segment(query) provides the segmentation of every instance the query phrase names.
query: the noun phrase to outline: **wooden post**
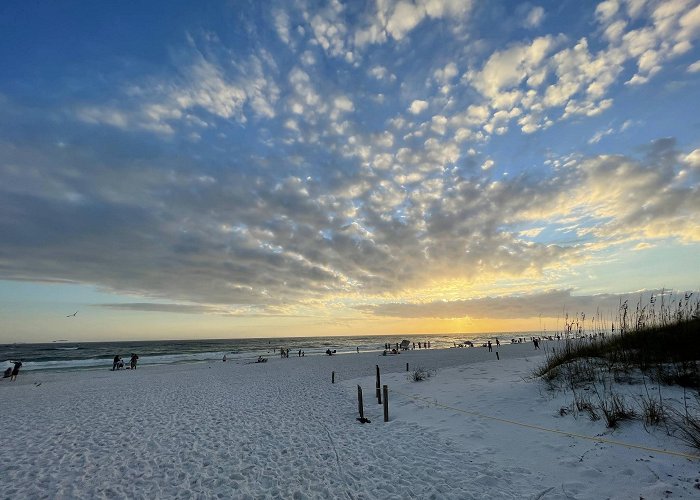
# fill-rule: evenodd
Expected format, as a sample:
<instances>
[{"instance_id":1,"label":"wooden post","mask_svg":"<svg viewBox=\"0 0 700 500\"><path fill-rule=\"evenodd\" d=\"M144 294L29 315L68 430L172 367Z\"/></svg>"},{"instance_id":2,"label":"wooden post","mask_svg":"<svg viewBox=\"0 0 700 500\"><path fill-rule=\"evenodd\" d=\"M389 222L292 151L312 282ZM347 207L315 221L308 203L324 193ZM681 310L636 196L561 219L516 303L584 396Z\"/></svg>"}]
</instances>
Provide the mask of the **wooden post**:
<instances>
[{"instance_id":1,"label":"wooden post","mask_svg":"<svg viewBox=\"0 0 700 500\"><path fill-rule=\"evenodd\" d=\"M406 370L408 373L409 369L409 363L406 363Z\"/></svg>"},{"instance_id":2,"label":"wooden post","mask_svg":"<svg viewBox=\"0 0 700 500\"><path fill-rule=\"evenodd\" d=\"M389 420L388 405L388 387L387 385L383 385L383 404L384 422L388 422Z\"/></svg>"},{"instance_id":3,"label":"wooden post","mask_svg":"<svg viewBox=\"0 0 700 500\"><path fill-rule=\"evenodd\" d=\"M380 369L378 365L376 365L376 395L378 403L378 404L382 404L381 393L380 386L381 388L380 375Z\"/></svg>"},{"instance_id":4,"label":"wooden post","mask_svg":"<svg viewBox=\"0 0 700 500\"><path fill-rule=\"evenodd\" d=\"M335 381L335 373L333 370L332 375L332 382L334 385Z\"/></svg>"},{"instance_id":5,"label":"wooden post","mask_svg":"<svg viewBox=\"0 0 700 500\"><path fill-rule=\"evenodd\" d=\"M496 353L497 360L500 360L499 354L497 350Z\"/></svg>"},{"instance_id":6,"label":"wooden post","mask_svg":"<svg viewBox=\"0 0 700 500\"><path fill-rule=\"evenodd\" d=\"M364 419L363 400L362 393L362 389L360 385L358 385L358 407L361 423Z\"/></svg>"}]
</instances>

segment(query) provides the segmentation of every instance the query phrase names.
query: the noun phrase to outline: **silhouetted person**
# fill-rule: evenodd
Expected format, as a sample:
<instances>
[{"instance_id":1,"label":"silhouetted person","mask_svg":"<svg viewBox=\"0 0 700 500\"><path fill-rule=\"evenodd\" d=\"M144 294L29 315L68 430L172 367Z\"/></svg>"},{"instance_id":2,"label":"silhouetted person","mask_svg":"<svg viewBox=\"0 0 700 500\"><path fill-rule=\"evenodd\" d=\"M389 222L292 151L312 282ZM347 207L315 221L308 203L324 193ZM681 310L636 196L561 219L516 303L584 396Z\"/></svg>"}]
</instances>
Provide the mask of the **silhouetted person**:
<instances>
[{"instance_id":1,"label":"silhouetted person","mask_svg":"<svg viewBox=\"0 0 700 500\"><path fill-rule=\"evenodd\" d=\"M488 351L491 352L492 352L492 344L490 340L487 343Z\"/></svg>"},{"instance_id":2,"label":"silhouetted person","mask_svg":"<svg viewBox=\"0 0 700 500\"><path fill-rule=\"evenodd\" d=\"M114 371L118 368L119 360L120 362L120 357L117 355L115 355L113 361L113 366L112 371Z\"/></svg>"},{"instance_id":3,"label":"silhouetted person","mask_svg":"<svg viewBox=\"0 0 700 500\"><path fill-rule=\"evenodd\" d=\"M130 367L133 371L136 368L137 362L139 358L138 354L132 353L130 360Z\"/></svg>"},{"instance_id":4,"label":"silhouetted person","mask_svg":"<svg viewBox=\"0 0 700 500\"><path fill-rule=\"evenodd\" d=\"M16 380L17 376L22 365L22 361L18 361L11 361L14 365L10 376L10 380L12 381Z\"/></svg>"}]
</instances>

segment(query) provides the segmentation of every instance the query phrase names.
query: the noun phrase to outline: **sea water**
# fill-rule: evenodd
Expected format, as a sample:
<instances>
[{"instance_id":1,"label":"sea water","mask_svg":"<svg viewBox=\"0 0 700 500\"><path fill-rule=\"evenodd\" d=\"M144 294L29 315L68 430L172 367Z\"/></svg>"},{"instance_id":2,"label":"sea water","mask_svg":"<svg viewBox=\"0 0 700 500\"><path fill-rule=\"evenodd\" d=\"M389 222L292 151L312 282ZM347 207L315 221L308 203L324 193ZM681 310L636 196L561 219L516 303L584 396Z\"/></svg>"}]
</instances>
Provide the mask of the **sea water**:
<instances>
[{"instance_id":1,"label":"sea water","mask_svg":"<svg viewBox=\"0 0 700 500\"><path fill-rule=\"evenodd\" d=\"M268 357L280 355L280 349L289 349L289 357L298 356L301 350L305 356L325 355L327 350L336 351L335 354L350 354L360 352L382 352L388 343L393 348L405 338L418 350L418 343L430 342L431 349L449 348L466 345L465 341L471 341L476 346L482 346L490 339L493 343L497 337L501 343L510 343L513 338L529 339L532 333L512 333L456 334L362 336L231 339L101 342L68 342L0 344L0 370L12 366L11 361L19 360L23 361L22 370L78 370L111 369L114 356L119 355L127 365L132 352L139 355L138 366L151 365L221 361L225 354L228 361L242 363L255 361L260 356Z\"/></svg>"}]
</instances>

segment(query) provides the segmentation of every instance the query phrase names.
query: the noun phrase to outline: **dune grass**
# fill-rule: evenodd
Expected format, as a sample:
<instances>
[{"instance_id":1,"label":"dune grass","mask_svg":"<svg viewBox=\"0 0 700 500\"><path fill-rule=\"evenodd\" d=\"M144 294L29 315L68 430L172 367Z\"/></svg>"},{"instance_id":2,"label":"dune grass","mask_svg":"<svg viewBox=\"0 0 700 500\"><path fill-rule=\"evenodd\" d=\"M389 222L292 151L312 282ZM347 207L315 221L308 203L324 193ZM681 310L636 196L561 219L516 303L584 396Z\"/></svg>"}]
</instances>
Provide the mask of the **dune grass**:
<instances>
[{"instance_id":1,"label":"dune grass","mask_svg":"<svg viewBox=\"0 0 700 500\"><path fill-rule=\"evenodd\" d=\"M573 401L569 407L561 409L560 414L586 415L593 420L604 419L608 427L615 427L625 420L640 419L646 427L664 425L669 434L675 435L690 445L700 449L700 305L695 294L686 293L678 299L662 291L658 296L652 295L649 303L642 305L640 301L631 313L626 302L620 304L616 330L614 325L603 326L601 321L592 322L594 327L588 330L583 328L585 316L579 315L565 323L565 331L557 337L561 340L548 350L545 362L534 371L533 375L545 381L551 389L563 389L572 391ZM664 399L662 386L681 386L684 392L683 404L679 407ZM644 384L645 395L631 400L625 398L620 387L633 384ZM648 384L656 386L650 390Z\"/></svg>"}]
</instances>

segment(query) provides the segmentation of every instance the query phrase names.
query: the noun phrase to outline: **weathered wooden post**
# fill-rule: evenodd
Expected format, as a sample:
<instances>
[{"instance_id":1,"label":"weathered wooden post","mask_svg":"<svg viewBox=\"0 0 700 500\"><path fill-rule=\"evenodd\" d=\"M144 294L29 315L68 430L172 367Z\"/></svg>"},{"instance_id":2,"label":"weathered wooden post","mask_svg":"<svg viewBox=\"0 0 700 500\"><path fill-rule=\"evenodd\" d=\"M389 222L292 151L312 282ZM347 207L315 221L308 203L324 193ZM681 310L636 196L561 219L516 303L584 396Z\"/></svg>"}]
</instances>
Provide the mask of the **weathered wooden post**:
<instances>
[{"instance_id":1,"label":"weathered wooden post","mask_svg":"<svg viewBox=\"0 0 700 500\"><path fill-rule=\"evenodd\" d=\"M370 423L370 420L364 417L362 389L360 385L358 385L358 406L359 414L360 416L356 419L362 423Z\"/></svg>"},{"instance_id":2,"label":"weathered wooden post","mask_svg":"<svg viewBox=\"0 0 700 500\"><path fill-rule=\"evenodd\" d=\"M378 365L376 365L376 395L378 403L378 404L382 404L381 393L380 386L381 388L380 375L380 369Z\"/></svg>"},{"instance_id":3,"label":"weathered wooden post","mask_svg":"<svg viewBox=\"0 0 700 500\"><path fill-rule=\"evenodd\" d=\"M499 354L497 350L496 353L497 360L500 360Z\"/></svg>"},{"instance_id":4,"label":"weathered wooden post","mask_svg":"<svg viewBox=\"0 0 700 500\"><path fill-rule=\"evenodd\" d=\"M387 385L383 385L383 404L384 422L388 422L389 420L388 405L388 387Z\"/></svg>"},{"instance_id":5,"label":"weathered wooden post","mask_svg":"<svg viewBox=\"0 0 700 500\"><path fill-rule=\"evenodd\" d=\"M335 381L335 373L336 372L332 371L332 382L334 385Z\"/></svg>"},{"instance_id":6,"label":"weathered wooden post","mask_svg":"<svg viewBox=\"0 0 700 500\"><path fill-rule=\"evenodd\" d=\"M409 369L409 364L407 361L406 366L406 370L408 373Z\"/></svg>"},{"instance_id":7,"label":"weathered wooden post","mask_svg":"<svg viewBox=\"0 0 700 500\"><path fill-rule=\"evenodd\" d=\"M358 407L360 418L360 419L364 419L363 401L362 390L361 386L359 384L358 387Z\"/></svg>"}]
</instances>

